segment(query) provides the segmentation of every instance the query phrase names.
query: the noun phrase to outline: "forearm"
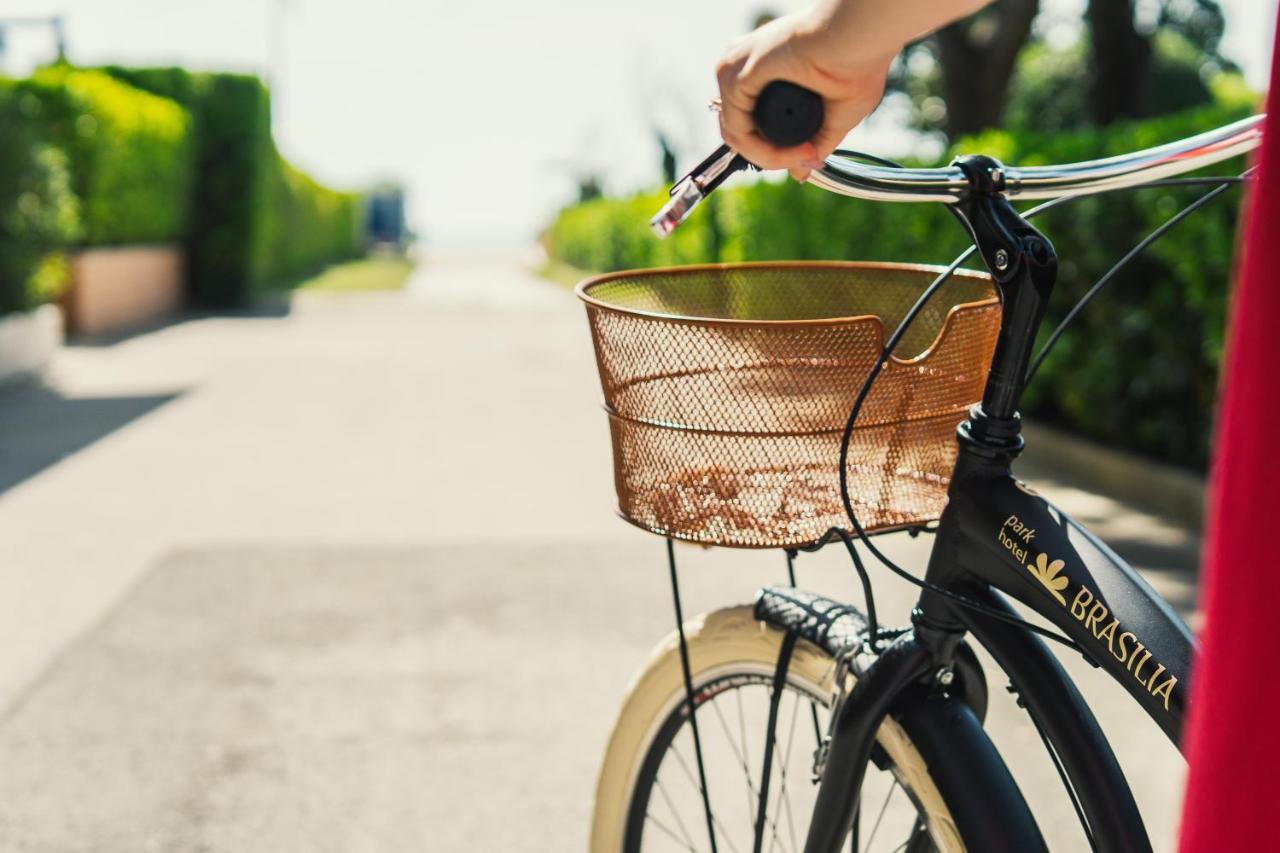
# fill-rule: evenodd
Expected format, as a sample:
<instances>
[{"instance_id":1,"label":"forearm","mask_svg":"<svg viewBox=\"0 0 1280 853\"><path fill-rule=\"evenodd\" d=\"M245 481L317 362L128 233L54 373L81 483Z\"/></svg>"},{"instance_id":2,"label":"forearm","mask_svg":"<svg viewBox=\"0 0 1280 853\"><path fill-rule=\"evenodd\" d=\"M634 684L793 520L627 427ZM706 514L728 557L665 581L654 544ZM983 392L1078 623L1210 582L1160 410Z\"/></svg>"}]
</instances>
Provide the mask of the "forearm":
<instances>
[{"instance_id":1,"label":"forearm","mask_svg":"<svg viewBox=\"0 0 1280 853\"><path fill-rule=\"evenodd\" d=\"M806 14L808 35L821 53L856 50L866 59L896 55L905 44L975 11L991 0L820 0Z\"/></svg>"}]
</instances>

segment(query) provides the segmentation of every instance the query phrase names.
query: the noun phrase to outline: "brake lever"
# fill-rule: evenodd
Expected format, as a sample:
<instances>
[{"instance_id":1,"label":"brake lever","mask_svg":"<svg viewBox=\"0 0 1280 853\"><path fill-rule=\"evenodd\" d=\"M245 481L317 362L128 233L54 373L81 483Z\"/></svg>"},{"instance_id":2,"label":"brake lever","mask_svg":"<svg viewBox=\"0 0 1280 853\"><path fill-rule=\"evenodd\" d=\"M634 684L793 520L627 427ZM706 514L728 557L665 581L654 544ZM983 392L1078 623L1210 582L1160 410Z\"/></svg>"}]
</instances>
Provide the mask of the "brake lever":
<instances>
[{"instance_id":1,"label":"brake lever","mask_svg":"<svg viewBox=\"0 0 1280 853\"><path fill-rule=\"evenodd\" d=\"M721 146L673 185L669 192L670 199L650 221L650 228L657 237L665 238L691 214L694 208L730 175L738 171L757 168L735 151L726 145Z\"/></svg>"}]
</instances>

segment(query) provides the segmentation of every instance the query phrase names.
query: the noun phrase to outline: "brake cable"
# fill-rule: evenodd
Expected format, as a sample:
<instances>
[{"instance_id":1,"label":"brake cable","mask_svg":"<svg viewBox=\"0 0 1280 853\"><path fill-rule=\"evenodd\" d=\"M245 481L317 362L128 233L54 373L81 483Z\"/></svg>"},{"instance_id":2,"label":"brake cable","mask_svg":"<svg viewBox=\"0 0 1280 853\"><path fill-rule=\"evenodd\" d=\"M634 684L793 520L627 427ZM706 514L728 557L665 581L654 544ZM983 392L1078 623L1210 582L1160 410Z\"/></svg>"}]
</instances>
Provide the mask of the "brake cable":
<instances>
[{"instance_id":1,"label":"brake cable","mask_svg":"<svg viewBox=\"0 0 1280 853\"><path fill-rule=\"evenodd\" d=\"M1233 185L1246 182L1255 170L1251 167L1238 177L1221 179L1216 187L1190 203L1168 219L1150 233L1105 273L1084 295L1057 326L1037 355L1026 375L1024 383L1029 383L1067 327L1114 277L1116 273L1168 231L1196 210L1223 193ZM1187 185L1191 182L1201 183L1203 179L1192 178L1188 179L1175 179L1179 185Z\"/></svg>"},{"instance_id":2,"label":"brake cable","mask_svg":"<svg viewBox=\"0 0 1280 853\"><path fill-rule=\"evenodd\" d=\"M848 456L853 431L857 418L873 384L911 324L935 294L976 250L976 245L970 245L926 288L889 338L859 391L846 422L841 440L838 472L841 498L845 512L858 538L881 564L907 582L948 599L963 607L1032 632L1084 654L1083 648L1071 638L1011 614L990 607L913 575L890 559L874 544L857 519L849 490L848 475ZM1214 185L1213 189L1178 212L1149 235L1110 269L1069 313L1042 350L1027 377L1028 381L1067 325L1122 268L1180 221L1234 184L1243 182L1253 170L1249 170L1240 176L1176 178L1153 181L1132 187L1136 189L1176 186ZM868 610L869 644L873 652L877 651L878 632L871 582L865 566L853 547L846 531L833 526L812 546L800 550L817 550L836 538L844 540L861 581ZM901 169L901 164L861 152L843 149L833 152L838 156L866 161ZM1064 196L1036 206L1021 215L1028 219L1059 205L1083 196Z\"/></svg>"}]
</instances>

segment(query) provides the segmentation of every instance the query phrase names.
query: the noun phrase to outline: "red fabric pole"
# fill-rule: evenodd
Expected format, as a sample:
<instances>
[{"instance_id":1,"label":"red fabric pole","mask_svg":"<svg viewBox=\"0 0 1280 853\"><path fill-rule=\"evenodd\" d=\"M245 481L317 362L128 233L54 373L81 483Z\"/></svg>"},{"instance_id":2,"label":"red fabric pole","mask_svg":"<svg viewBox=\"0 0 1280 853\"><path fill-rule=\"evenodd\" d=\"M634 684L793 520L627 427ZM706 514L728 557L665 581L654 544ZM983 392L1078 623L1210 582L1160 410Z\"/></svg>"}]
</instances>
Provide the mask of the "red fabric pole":
<instances>
[{"instance_id":1,"label":"red fabric pole","mask_svg":"<svg viewBox=\"0 0 1280 853\"><path fill-rule=\"evenodd\" d=\"M1275 813L1280 801L1280 673L1273 656L1280 654L1280 546L1272 542L1280 522L1280 311L1280 124L1280 49L1274 61L1267 109L1269 118L1259 158L1260 173L1250 195L1228 333L1205 537L1202 604L1205 616L1199 658L1193 673L1191 713L1186 739L1190 774L1184 803L1180 850L1186 853L1280 849Z\"/></svg>"}]
</instances>

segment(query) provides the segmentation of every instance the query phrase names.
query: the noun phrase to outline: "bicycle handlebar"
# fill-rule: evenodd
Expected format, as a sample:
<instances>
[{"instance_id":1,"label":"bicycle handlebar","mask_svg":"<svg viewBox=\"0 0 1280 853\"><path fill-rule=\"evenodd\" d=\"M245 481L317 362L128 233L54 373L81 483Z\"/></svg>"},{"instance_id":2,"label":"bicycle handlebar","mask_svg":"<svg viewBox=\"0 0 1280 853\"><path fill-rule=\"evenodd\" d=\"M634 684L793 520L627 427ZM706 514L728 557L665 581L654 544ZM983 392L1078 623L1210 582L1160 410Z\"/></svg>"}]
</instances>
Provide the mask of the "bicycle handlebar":
<instances>
[{"instance_id":1,"label":"bicycle handlebar","mask_svg":"<svg viewBox=\"0 0 1280 853\"><path fill-rule=\"evenodd\" d=\"M1265 115L1261 114L1182 140L1120 156L1056 166L1006 167L990 175L1007 196L1026 199L1048 199L1118 190L1190 172L1252 150L1260 143ZM852 197L883 201L956 203L972 186L970 177L956 164L938 168L893 168L863 164L837 155L827 158L822 169L810 173L809 182L825 190ZM759 134L777 146L788 147L814 137L823 122L823 102L816 93L787 81L773 81L760 93L753 113ZM741 156L724 145L671 188L671 200L651 219L651 228L660 237L665 237L689 215L694 207L732 172L750 165Z\"/></svg>"},{"instance_id":2,"label":"bicycle handlebar","mask_svg":"<svg viewBox=\"0 0 1280 853\"><path fill-rule=\"evenodd\" d=\"M825 106L821 96L809 89L784 80L775 80L766 85L757 97L753 110L753 117L758 133L769 142L782 149L798 145L813 139L821 129L825 118Z\"/></svg>"},{"instance_id":3,"label":"bicycle handlebar","mask_svg":"<svg viewBox=\"0 0 1280 853\"><path fill-rule=\"evenodd\" d=\"M1120 189L1193 171L1254 149L1260 143L1264 116L1259 114L1186 139L1119 156L1064 165L1027 167L1005 166L1003 177L1006 195L1026 199L1047 199ZM889 201L913 201L956 202L970 187L970 180L958 166L899 169L865 165L834 157L810 176L810 182L829 191L860 198Z\"/></svg>"}]
</instances>

